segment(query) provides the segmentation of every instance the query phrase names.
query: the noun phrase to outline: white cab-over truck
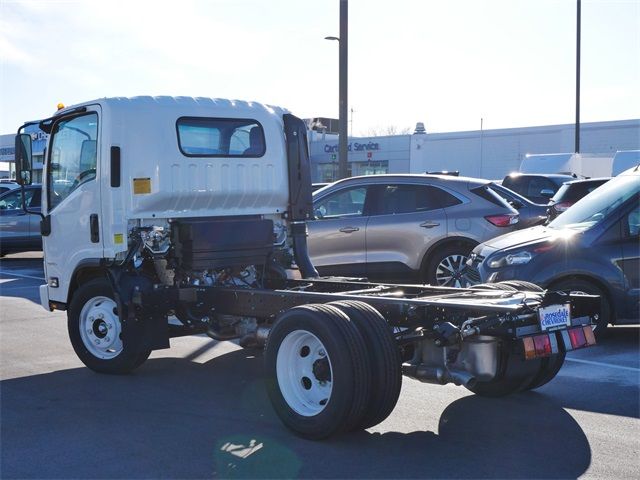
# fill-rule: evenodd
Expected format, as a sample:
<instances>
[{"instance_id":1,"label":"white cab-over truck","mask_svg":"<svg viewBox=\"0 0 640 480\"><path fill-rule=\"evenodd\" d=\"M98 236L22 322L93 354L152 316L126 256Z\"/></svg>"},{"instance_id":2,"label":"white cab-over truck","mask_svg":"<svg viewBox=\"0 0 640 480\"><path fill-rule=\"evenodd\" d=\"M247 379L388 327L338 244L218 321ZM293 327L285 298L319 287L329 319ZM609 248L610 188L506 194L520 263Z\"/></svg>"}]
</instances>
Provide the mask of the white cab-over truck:
<instances>
[{"instance_id":1,"label":"white cab-over truck","mask_svg":"<svg viewBox=\"0 0 640 480\"><path fill-rule=\"evenodd\" d=\"M172 337L205 333L217 340L238 340L242 347L264 349L266 387L277 414L288 427L306 438L323 438L344 431L372 427L386 418L396 405L403 375L426 382L460 384L479 395L496 396L537 388L553 379L562 365L567 351L594 344L591 326L598 314L599 298L572 292L551 292L521 281L459 289L414 285L373 284L359 278L320 278L310 260L306 248L306 221L313 214L305 123L285 110L256 103L203 98L170 97L102 98L64 109L37 123L49 135L44 172L41 221L46 281L40 288L41 304L47 310L67 310L69 336L76 354L87 367L100 373L127 373L143 364L152 350L168 348ZM31 183L31 143L22 126L16 137L16 162L19 182Z\"/></svg>"}]
</instances>

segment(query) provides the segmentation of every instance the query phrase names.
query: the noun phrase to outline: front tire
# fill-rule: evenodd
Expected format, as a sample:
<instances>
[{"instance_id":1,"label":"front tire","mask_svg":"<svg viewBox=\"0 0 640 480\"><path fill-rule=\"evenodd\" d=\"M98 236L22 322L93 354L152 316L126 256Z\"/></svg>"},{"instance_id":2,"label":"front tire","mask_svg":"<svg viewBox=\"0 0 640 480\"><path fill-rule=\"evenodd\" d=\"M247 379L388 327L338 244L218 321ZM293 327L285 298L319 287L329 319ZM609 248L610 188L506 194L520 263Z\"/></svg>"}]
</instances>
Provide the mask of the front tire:
<instances>
[{"instance_id":1,"label":"front tire","mask_svg":"<svg viewBox=\"0 0 640 480\"><path fill-rule=\"evenodd\" d=\"M99 373L118 374L128 373L143 364L152 351L140 351L130 346L126 346L122 340L122 327L118 314L111 285L106 278L97 278L79 287L73 296L67 313L68 319L68 330L71 343L79 359L89 368Z\"/></svg>"},{"instance_id":2,"label":"front tire","mask_svg":"<svg viewBox=\"0 0 640 480\"><path fill-rule=\"evenodd\" d=\"M285 425L300 436L311 439L322 439L341 432L354 429L362 420L370 395L371 381L370 370L365 344L357 328L341 310L331 305L306 305L289 309L279 317L270 332L265 349L266 385L269 396L277 414Z\"/></svg>"}]
</instances>

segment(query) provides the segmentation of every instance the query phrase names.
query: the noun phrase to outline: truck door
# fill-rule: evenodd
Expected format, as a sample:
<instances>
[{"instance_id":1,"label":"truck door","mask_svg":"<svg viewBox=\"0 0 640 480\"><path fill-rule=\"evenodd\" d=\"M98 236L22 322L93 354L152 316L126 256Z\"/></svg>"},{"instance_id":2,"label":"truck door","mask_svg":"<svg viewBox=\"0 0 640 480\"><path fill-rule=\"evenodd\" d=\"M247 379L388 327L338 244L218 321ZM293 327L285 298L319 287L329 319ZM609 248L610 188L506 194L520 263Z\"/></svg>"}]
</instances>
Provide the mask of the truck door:
<instances>
[{"instance_id":1,"label":"truck door","mask_svg":"<svg viewBox=\"0 0 640 480\"><path fill-rule=\"evenodd\" d=\"M45 255L45 273L48 284L49 299L67 303L67 294L71 277L75 268L82 262L97 261L103 257L101 211L100 172L98 167L99 159L99 106L93 106L83 111L56 119L51 128L46 168L46 183L43 201L43 211L50 226L49 233L44 232L43 243Z\"/></svg>"}]
</instances>

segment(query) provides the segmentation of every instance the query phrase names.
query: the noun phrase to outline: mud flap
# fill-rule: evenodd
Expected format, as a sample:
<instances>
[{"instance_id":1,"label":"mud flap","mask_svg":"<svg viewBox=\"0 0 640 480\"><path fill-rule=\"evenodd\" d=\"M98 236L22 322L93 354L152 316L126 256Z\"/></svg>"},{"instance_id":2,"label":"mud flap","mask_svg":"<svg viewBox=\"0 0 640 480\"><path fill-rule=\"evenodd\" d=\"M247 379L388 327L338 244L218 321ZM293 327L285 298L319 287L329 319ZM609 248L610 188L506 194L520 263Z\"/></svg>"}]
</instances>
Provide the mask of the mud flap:
<instances>
[{"instance_id":1,"label":"mud flap","mask_svg":"<svg viewBox=\"0 0 640 480\"><path fill-rule=\"evenodd\" d=\"M169 309L167 303L171 300L164 295L164 301L146 303L143 308L142 296L145 295L145 302L149 302L147 297L152 296L153 286L150 280L140 276L122 275L114 275L111 271L109 276L114 292L122 327L122 340L126 348L139 352L169 348L169 328L166 313Z\"/></svg>"}]
</instances>

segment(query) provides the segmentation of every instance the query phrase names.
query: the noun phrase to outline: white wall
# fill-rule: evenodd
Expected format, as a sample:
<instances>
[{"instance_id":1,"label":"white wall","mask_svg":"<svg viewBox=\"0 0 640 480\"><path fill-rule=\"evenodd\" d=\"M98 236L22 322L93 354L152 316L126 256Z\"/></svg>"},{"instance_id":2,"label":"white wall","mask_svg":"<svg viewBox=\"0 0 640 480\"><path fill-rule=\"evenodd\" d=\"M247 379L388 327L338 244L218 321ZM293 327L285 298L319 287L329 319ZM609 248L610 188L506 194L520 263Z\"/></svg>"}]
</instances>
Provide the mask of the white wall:
<instances>
[{"instance_id":1,"label":"white wall","mask_svg":"<svg viewBox=\"0 0 640 480\"><path fill-rule=\"evenodd\" d=\"M574 124L540 127L530 127L509 129L412 135L410 171L414 173L437 170L459 170L462 175L498 179L512 171L517 171L521 162L526 154L573 152L575 139ZM617 150L627 150L640 149L640 120L624 120L622 121L587 123L581 125L580 146L581 152L602 154L612 157Z\"/></svg>"}]
</instances>

